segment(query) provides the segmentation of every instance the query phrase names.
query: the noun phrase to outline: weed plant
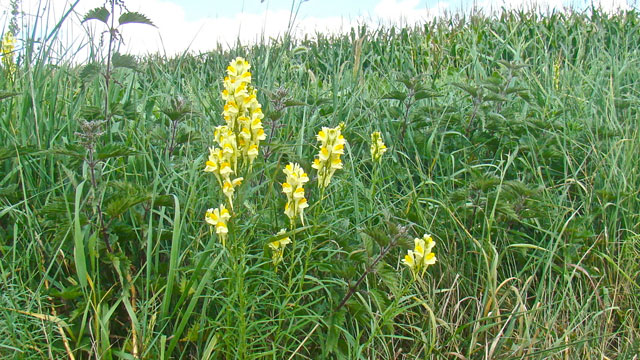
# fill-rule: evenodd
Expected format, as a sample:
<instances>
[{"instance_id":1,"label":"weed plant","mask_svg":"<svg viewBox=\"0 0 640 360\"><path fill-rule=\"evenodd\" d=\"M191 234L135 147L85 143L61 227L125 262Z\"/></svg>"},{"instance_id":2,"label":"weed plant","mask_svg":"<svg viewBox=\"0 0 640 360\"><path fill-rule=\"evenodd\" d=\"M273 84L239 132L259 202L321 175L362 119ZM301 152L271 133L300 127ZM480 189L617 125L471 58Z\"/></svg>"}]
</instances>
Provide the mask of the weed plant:
<instances>
[{"instance_id":1,"label":"weed plant","mask_svg":"<svg viewBox=\"0 0 640 360\"><path fill-rule=\"evenodd\" d=\"M270 43L175 57L125 58L126 68L114 67L113 53L107 60L106 78L99 65L53 64L46 46L35 49L29 40L14 45L21 56L3 57L0 82L0 357L4 359L76 358L127 359L438 358L633 359L640 351L640 192L640 70L640 16L636 10L610 15L594 9L590 13L509 11L495 17L479 15L444 17L414 28L357 28L346 34L294 40L286 37ZM230 177L205 171L214 146L226 149L218 127L224 125L230 93L223 94L229 63L241 56L251 65L251 90L260 106L262 131L244 139L259 148L239 151L242 128L229 127L241 158ZM89 18L104 19L104 12Z\"/></svg>"}]
</instances>

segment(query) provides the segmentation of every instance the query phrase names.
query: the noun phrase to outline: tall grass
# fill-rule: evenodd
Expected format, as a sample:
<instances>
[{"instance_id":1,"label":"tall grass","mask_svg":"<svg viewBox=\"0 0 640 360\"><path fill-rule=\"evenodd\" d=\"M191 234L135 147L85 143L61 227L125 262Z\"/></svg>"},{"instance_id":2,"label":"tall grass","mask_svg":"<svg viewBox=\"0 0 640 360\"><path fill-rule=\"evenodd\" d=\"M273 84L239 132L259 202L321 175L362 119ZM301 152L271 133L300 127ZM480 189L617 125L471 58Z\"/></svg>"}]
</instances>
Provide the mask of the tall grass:
<instances>
[{"instance_id":1,"label":"tall grass","mask_svg":"<svg viewBox=\"0 0 640 360\"><path fill-rule=\"evenodd\" d=\"M353 29L350 34L275 42L176 58L152 56L140 60L137 71L116 68L109 91L113 144L102 151L105 161L98 167L99 187L90 187L78 120L99 118L105 93L100 78L87 76L86 66L49 65L46 51L25 60L12 77L3 69L0 90L18 94L0 101L0 160L0 357L5 358L344 358L486 358L631 359L640 352L638 312L640 308L639 105L640 16L635 10L611 15L596 10L589 14L510 11L493 18L479 15L445 17L414 28ZM202 172L215 126L222 124L221 78L229 61L238 55L248 58L264 109L269 157L258 160L235 202L243 211L235 221L232 253L218 244L203 218L204 211L223 200L213 179ZM348 146L343 159L345 164L323 195L311 192L305 222L275 273L266 244L279 229L288 227L280 186L284 164L294 160L308 170L316 150L314 136L321 126L335 126L344 120ZM401 263L412 237L432 233L439 261L417 282ZM174 152L166 151L172 137L170 121L163 113L176 95L186 98L194 110L178 124ZM389 149L379 166L369 161L369 134L379 129ZM105 204L109 238L115 250L107 251L94 217L97 203ZM376 257L396 238L400 243L374 264ZM337 306L352 291L344 306Z\"/></svg>"}]
</instances>

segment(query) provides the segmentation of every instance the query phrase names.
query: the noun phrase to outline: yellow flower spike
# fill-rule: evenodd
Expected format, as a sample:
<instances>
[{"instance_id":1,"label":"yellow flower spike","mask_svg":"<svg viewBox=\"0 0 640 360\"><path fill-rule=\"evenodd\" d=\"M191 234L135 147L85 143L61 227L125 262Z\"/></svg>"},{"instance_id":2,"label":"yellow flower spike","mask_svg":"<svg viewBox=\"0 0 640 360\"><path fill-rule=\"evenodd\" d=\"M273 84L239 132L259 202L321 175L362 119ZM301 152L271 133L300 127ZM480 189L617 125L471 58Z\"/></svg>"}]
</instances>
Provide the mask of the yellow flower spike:
<instances>
[{"instance_id":1,"label":"yellow flower spike","mask_svg":"<svg viewBox=\"0 0 640 360\"><path fill-rule=\"evenodd\" d=\"M323 127L316 136L316 138L320 144L320 150L312 166L314 168L318 171L318 185L321 189L327 187L330 183L332 177L337 169L342 169L343 165L340 158L344 153L344 145L347 143L341 133L344 126L343 122L340 125L334 128Z\"/></svg>"},{"instance_id":2,"label":"yellow flower spike","mask_svg":"<svg viewBox=\"0 0 640 360\"><path fill-rule=\"evenodd\" d=\"M303 186L309 180L308 176L300 166L300 164L288 163L283 170L287 177L286 182L282 183L283 191L287 196L287 202L285 206L285 213L290 219L292 226L295 224L296 218L300 218L302 224L304 225L304 209L309 206L305 197L304 198L305 192Z\"/></svg>"},{"instance_id":3,"label":"yellow flower spike","mask_svg":"<svg viewBox=\"0 0 640 360\"><path fill-rule=\"evenodd\" d=\"M216 177L223 193L229 202L229 206L233 207L233 198L235 190L242 178L232 179L233 175L249 171L254 161L260 153L259 149L260 141L267 139L262 124L263 117L262 107L257 98L257 91L251 84L252 79L251 66L243 57L237 57L229 62L223 82L223 89L220 94L224 102L222 115L226 124L216 127L214 134L214 139L219 148L210 148L210 153L205 165L204 172L212 172ZM221 226L220 231L224 231Z\"/></svg>"},{"instance_id":4,"label":"yellow flower spike","mask_svg":"<svg viewBox=\"0 0 640 360\"><path fill-rule=\"evenodd\" d=\"M371 133L371 145L370 150L371 156L373 161L377 161L380 162L383 154L387 151L387 148L383 142L381 137L381 133L378 131Z\"/></svg>"},{"instance_id":5,"label":"yellow flower spike","mask_svg":"<svg viewBox=\"0 0 640 360\"><path fill-rule=\"evenodd\" d=\"M1 42L2 65L7 69L10 75L13 75L17 69L17 66L14 61L14 54L16 41L13 33L10 31L4 34L5 35Z\"/></svg>"}]
</instances>

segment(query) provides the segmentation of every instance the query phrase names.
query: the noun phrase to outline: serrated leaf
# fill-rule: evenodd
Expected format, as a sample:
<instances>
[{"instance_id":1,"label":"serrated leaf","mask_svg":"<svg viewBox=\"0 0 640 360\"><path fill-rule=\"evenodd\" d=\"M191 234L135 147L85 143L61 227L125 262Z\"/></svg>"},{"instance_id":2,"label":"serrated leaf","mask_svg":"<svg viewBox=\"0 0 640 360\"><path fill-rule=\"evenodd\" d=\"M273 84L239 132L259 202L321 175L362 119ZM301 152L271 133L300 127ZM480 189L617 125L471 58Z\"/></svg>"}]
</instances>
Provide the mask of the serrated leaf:
<instances>
[{"instance_id":1,"label":"serrated leaf","mask_svg":"<svg viewBox=\"0 0 640 360\"><path fill-rule=\"evenodd\" d=\"M400 281L397 272L388 265L385 264L377 270L376 273L380 278L385 285L390 289L394 296L398 296L401 290Z\"/></svg>"},{"instance_id":2,"label":"serrated leaf","mask_svg":"<svg viewBox=\"0 0 640 360\"><path fill-rule=\"evenodd\" d=\"M366 229L364 232L376 242L380 247L384 247L388 245L390 241L390 239L388 235L378 229Z\"/></svg>"},{"instance_id":3,"label":"serrated leaf","mask_svg":"<svg viewBox=\"0 0 640 360\"><path fill-rule=\"evenodd\" d=\"M392 91L382 96L382 99L387 99L403 101L407 98L407 95L404 93L400 91Z\"/></svg>"},{"instance_id":4,"label":"serrated leaf","mask_svg":"<svg viewBox=\"0 0 640 360\"><path fill-rule=\"evenodd\" d=\"M116 52L112 57L112 64L114 68L128 68L133 70L137 70L138 66L137 61L134 56L125 54L120 54Z\"/></svg>"},{"instance_id":5,"label":"serrated leaf","mask_svg":"<svg viewBox=\"0 0 640 360\"><path fill-rule=\"evenodd\" d=\"M329 321L329 327L325 344L327 353L332 353L336 350L336 346L338 342L340 335L340 327L342 327L344 323L346 310L343 308L336 312L332 315Z\"/></svg>"},{"instance_id":6,"label":"serrated leaf","mask_svg":"<svg viewBox=\"0 0 640 360\"><path fill-rule=\"evenodd\" d=\"M81 71L80 72L80 77L83 82L87 82L91 80L101 73L101 69L102 69L101 65L97 63L90 63L84 66L83 66Z\"/></svg>"},{"instance_id":7,"label":"serrated leaf","mask_svg":"<svg viewBox=\"0 0 640 360\"><path fill-rule=\"evenodd\" d=\"M505 102L509 100L508 99L501 95L496 93L489 93L483 99L483 100L488 101Z\"/></svg>"},{"instance_id":8,"label":"serrated leaf","mask_svg":"<svg viewBox=\"0 0 640 360\"><path fill-rule=\"evenodd\" d=\"M121 15L118 20L120 26L121 25L131 23L147 24L155 27L151 20L144 15L140 13L136 12L128 12L121 14Z\"/></svg>"},{"instance_id":9,"label":"serrated leaf","mask_svg":"<svg viewBox=\"0 0 640 360\"><path fill-rule=\"evenodd\" d=\"M301 101L293 100L288 100L284 102L285 107L305 106L309 106L310 105L306 103Z\"/></svg>"},{"instance_id":10,"label":"serrated leaf","mask_svg":"<svg viewBox=\"0 0 640 360\"><path fill-rule=\"evenodd\" d=\"M468 93L473 97L478 97L478 89L479 88L460 83L454 83L451 85L453 85L463 90Z\"/></svg>"},{"instance_id":11,"label":"serrated leaf","mask_svg":"<svg viewBox=\"0 0 640 360\"><path fill-rule=\"evenodd\" d=\"M423 90L418 92L414 95L414 98L417 102L417 100L421 100L427 98L439 97L439 94L435 92L427 90Z\"/></svg>"},{"instance_id":12,"label":"serrated leaf","mask_svg":"<svg viewBox=\"0 0 640 360\"><path fill-rule=\"evenodd\" d=\"M86 149L81 146L72 144L68 144L63 147L56 147L51 150L53 154L60 155L69 156L80 159L84 159L86 153Z\"/></svg>"},{"instance_id":13,"label":"serrated leaf","mask_svg":"<svg viewBox=\"0 0 640 360\"><path fill-rule=\"evenodd\" d=\"M108 19L110 15L110 12L104 7L99 7L91 10L84 15L82 22L83 22L94 19L102 22L107 25L108 25Z\"/></svg>"},{"instance_id":14,"label":"serrated leaf","mask_svg":"<svg viewBox=\"0 0 640 360\"><path fill-rule=\"evenodd\" d=\"M79 117L88 121L99 120L97 119L102 119L104 118L104 114L102 108L95 106L86 105L81 108L79 113Z\"/></svg>"},{"instance_id":15,"label":"serrated leaf","mask_svg":"<svg viewBox=\"0 0 640 360\"><path fill-rule=\"evenodd\" d=\"M7 91L0 91L0 100L2 100L15 96L19 95L19 93Z\"/></svg>"},{"instance_id":16,"label":"serrated leaf","mask_svg":"<svg viewBox=\"0 0 640 360\"><path fill-rule=\"evenodd\" d=\"M121 144L108 144L98 149L96 153L96 158L99 160L105 160L109 158L134 155L139 154L136 150Z\"/></svg>"},{"instance_id":17,"label":"serrated leaf","mask_svg":"<svg viewBox=\"0 0 640 360\"><path fill-rule=\"evenodd\" d=\"M396 118L397 119L402 117L403 116L402 109L399 109L401 108L397 106L393 106L389 108L389 114L392 118Z\"/></svg>"},{"instance_id":18,"label":"serrated leaf","mask_svg":"<svg viewBox=\"0 0 640 360\"><path fill-rule=\"evenodd\" d=\"M6 159L15 157L19 155L21 156L34 154L39 151L35 148L30 146L6 146L4 147L0 147L0 161Z\"/></svg>"},{"instance_id":19,"label":"serrated leaf","mask_svg":"<svg viewBox=\"0 0 640 360\"><path fill-rule=\"evenodd\" d=\"M162 207L160 206L169 207L173 207L174 205L174 201L173 196L169 195L160 195L156 196L152 204L153 207Z\"/></svg>"},{"instance_id":20,"label":"serrated leaf","mask_svg":"<svg viewBox=\"0 0 640 360\"><path fill-rule=\"evenodd\" d=\"M141 194L131 194L127 192L120 192L109 200L106 205L106 212L109 216L114 218L122 215L129 209L134 206L143 202L150 200L151 197L149 195Z\"/></svg>"}]
</instances>

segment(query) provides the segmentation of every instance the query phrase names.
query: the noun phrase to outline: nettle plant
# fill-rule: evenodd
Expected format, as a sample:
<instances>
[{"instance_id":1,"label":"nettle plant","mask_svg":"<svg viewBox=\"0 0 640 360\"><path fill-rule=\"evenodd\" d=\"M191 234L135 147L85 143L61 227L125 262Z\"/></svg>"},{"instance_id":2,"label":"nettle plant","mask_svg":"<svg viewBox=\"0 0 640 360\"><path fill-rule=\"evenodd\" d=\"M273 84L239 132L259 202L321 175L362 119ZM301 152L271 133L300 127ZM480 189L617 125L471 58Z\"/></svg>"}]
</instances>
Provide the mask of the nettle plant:
<instances>
[{"instance_id":1,"label":"nettle plant","mask_svg":"<svg viewBox=\"0 0 640 360\"><path fill-rule=\"evenodd\" d=\"M110 99L110 90L112 82L112 73L115 68L127 68L136 70L137 64L135 57L128 55L118 53L118 47L123 42L122 31L122 26L129 24L142 24L155 26L150 19L141 13L129 11L122 0L107 0L103 6L91 10L84 15L82 23L92 20L101 22L107 28L101 33L100 40L100 45L104 44L104 35L108 35L108 39L106 48L107 52L105 62L106 69L102 69L102 65L94 63L86 66L83 72L83 77L87 77L97 74L103 75L105 92L104 99L104 119L107 123L108 129L110 129L111 122ZM116 23L116 15L117 11L119 15Z\"/></svg>"}]
</instances>

